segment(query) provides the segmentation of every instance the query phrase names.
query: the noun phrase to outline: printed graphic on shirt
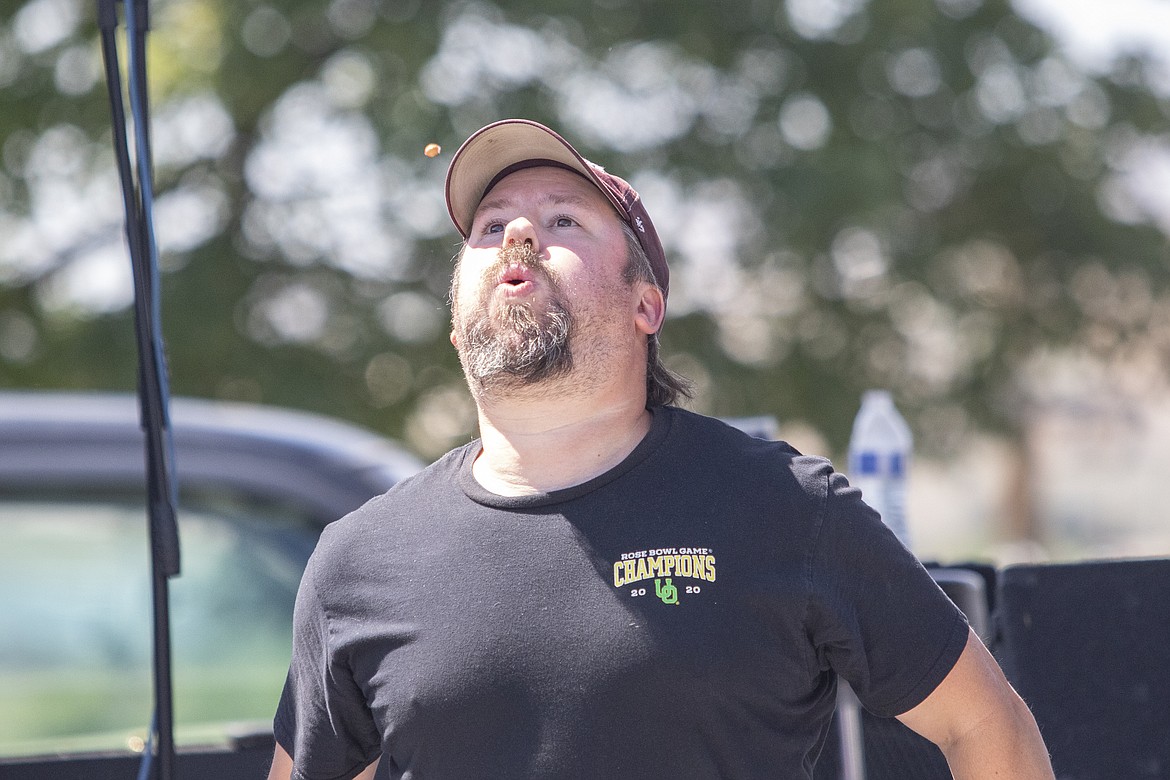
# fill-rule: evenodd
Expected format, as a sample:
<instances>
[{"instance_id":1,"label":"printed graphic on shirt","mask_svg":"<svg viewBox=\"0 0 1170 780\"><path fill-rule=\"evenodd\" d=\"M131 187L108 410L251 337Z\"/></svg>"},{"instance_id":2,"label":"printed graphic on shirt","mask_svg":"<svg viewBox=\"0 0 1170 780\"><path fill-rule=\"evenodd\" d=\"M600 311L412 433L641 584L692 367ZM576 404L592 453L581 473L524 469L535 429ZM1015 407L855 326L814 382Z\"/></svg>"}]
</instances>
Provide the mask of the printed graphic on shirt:
<instances>
[{"instance_id":1,"label":"printed graphic on shirt","mask_svg":"<svg viewBox=\"0 0 1170 780\"><path fill-rule=\"evenodd\" d=\"M627 589L631 597L655 597L665 604L678 605L688 597L702 595L703 582L714 583L716 579L716 557L710 548L662 548L623 553L613 565L614 587Z\"/></svg>"}]
</instances>

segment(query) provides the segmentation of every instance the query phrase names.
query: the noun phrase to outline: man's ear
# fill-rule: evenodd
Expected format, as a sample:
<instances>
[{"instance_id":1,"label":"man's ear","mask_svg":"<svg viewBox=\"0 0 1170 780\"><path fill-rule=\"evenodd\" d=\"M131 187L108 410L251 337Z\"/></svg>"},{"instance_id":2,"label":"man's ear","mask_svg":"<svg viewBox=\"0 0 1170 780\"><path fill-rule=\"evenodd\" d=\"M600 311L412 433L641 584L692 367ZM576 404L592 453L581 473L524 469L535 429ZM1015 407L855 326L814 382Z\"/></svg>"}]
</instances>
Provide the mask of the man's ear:
<instances>
[{"instance_id":1,"label":"man's ear","mask_svg":"<svg viewBox=\"0 0 1170 780\"><path fill-rule=\"evenodd\" d=\"M637 307L635 313L635 325L638 331L647 335L656 334L663 324L665 314L665 298L662 292L657 286L647 283L643 283L641 293L637 301Z\"/></svg>"}]
</instances>

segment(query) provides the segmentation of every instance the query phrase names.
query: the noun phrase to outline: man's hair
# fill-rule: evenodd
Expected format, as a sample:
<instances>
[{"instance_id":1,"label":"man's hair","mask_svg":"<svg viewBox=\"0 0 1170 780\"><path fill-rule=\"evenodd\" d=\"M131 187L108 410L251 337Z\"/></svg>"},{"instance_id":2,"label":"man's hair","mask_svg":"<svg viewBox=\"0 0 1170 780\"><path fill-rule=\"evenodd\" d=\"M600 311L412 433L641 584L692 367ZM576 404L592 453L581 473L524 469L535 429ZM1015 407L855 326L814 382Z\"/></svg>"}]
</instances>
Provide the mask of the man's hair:
<instances>
[{"instance_id":1,"label":"man's hair","mask_svg":"<svg viewBox=\"0 0 1170 780\"><path fill-rule=\"evenodd\" d=\"M658 332L648 336L647 345L647 369L646 373L647 395L646 407L672 405L692 397L692 383L684 377L668 369L661 360ZM620 224L627 243L627 264L623 272L623 277L627 284L643 281L660 287L652 269L648 256L628 223L622 220Z\"/></svg>"}]
</instances>

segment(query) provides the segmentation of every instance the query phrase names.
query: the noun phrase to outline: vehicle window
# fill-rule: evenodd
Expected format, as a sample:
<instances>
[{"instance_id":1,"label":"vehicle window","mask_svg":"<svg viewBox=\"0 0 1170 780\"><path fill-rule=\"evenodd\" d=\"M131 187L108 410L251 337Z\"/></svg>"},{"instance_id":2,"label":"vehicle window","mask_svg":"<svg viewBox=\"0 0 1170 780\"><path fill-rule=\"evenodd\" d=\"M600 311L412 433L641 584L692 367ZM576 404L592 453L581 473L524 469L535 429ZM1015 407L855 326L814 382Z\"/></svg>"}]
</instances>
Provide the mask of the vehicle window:
<instances>
[{"instance_id":1,"label":"vehicle window","mask_svg":"<svg viewBox=\"0 0 1170 780\"><path fill-rule=\"evenodd\" d=\"M0 755L23 755L70 750L140 747L153 711L152 617L146 511L140 498L106 495L0 495ZM269 727L289 661L292 611L297 585L319 530L312 520L287 507L260 503L231 493L209 491L184 497L179 511L182 574L170 582L176 743L182 744L220 743L232 729Z\"/></svg>"}]
</instances>

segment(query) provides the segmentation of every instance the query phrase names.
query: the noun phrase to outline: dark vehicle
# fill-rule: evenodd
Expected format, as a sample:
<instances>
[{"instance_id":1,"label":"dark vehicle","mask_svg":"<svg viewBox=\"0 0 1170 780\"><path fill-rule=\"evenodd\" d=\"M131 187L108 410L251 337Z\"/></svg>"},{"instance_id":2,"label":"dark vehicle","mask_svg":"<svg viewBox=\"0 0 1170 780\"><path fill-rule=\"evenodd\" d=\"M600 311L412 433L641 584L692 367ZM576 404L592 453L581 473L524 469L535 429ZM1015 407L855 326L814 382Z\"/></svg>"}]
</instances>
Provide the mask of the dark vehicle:
<instances>
[{"instance_id":1,"label":"dark vehicle","mask_svg":"<svg viewBox=\"0 0 1170 780\"><path fill-rule=\"evenodd\" d=\"M0 392L0 777L108 776L83 772L70 776L43 768L32 775L36 755L100 753L129 764L141 750L152 710L150 573L145 502L144 445L134 396ZM292 607L301 572L323 527L422 467L418 460L388 440L333 420L308 414L247 405L176 399L171 408L179 491L182 574L171 583L176 741L182 753L271 745L271 718L288 665ZM205 769L205 776L236 776Z\"/></svg>"}]
</instances>

